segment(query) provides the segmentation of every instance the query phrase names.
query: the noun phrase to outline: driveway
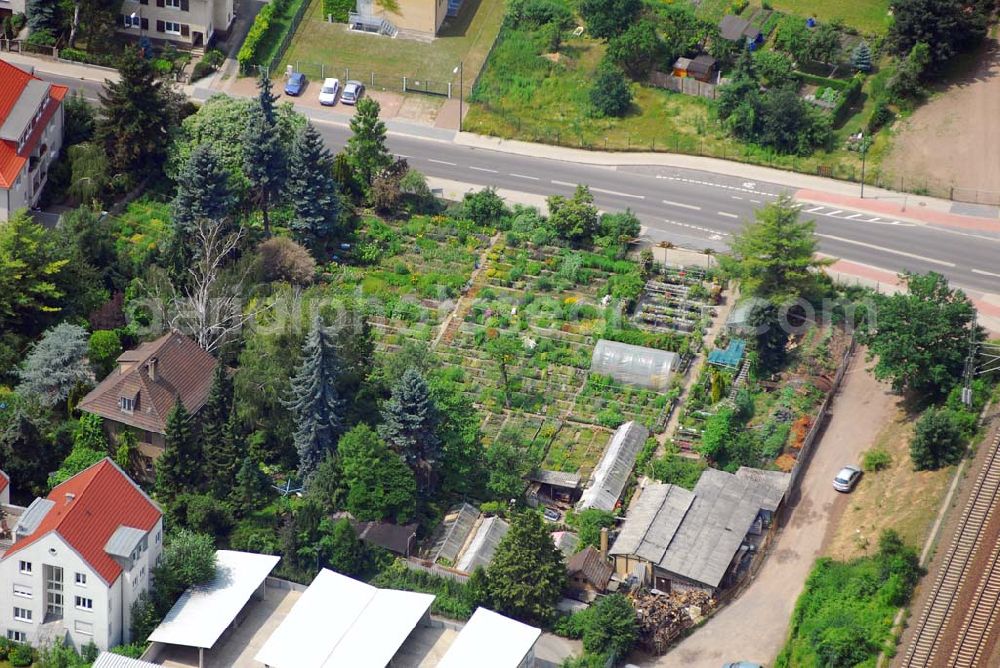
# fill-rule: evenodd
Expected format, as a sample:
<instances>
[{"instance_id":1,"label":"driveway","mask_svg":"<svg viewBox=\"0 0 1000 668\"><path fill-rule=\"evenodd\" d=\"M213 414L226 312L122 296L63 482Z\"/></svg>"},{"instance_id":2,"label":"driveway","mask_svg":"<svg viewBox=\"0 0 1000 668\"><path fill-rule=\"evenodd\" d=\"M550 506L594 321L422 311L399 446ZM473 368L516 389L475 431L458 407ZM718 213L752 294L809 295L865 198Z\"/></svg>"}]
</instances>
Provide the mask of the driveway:
<instances>
[{"instance_id":1,"label":"driveway","mask_svg":"<svg viewBox=\"0 0 1000 668\"><path fill-rule=\"evenodd\" d=\"M718 668L728 661L747 660L770 666L785 641L792 611L814 561L821 553L827 532L847 504L847 497L834 491L830 483L838 469L846 463L859 463L862 453L872 445L883 424L892 416L898 398L865 370L864 349L859 349L852 359L839 394L832 405L829 421L802 480L800 497L791 509L791 517L777 535L756 579L743 594L664 656L645 665L661 667Z\"/></svg>"}]
</instances>

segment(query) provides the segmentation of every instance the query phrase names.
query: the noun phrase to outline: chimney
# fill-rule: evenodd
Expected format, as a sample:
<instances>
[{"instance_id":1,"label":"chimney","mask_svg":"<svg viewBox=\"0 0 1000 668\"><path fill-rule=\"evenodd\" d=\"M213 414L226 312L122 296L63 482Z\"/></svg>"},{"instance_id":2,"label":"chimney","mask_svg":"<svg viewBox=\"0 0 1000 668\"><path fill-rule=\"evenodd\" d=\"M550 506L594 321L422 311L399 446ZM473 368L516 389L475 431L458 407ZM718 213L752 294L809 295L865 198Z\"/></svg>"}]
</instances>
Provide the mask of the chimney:
<instances>
[{"instance_id":1,"label":"chimney","mask_svg":"<svg viewBox=\"0 0 1000 668\"><path fill-rule=\"evenodd\" d=\"M148 374L151 380L155 382L157 379L157 357L151 357L147 362L147 366Z\"/></svg>"},{"instance_id":2,"label":"chimney","mask_svg":"<svg viewBox=\"0 0 1000 668\"><path fill-rule=\"evenodd\" d=\"M600 531L600 551L602 558L606 560L608 557L608 531L607 527L602 527Z\"/></svg>"},{"instance_id":3,"label":"chimney","mask_svg":"<svg viewBox=\"0 0 1000 668\"><path fill-rule=\"evenodd\" d=\"M67 492L65 495L65 499L66 505L67 505L71 504L74 500L75 498L75 494L71 492Z\"/></svg>"}]
</instances>

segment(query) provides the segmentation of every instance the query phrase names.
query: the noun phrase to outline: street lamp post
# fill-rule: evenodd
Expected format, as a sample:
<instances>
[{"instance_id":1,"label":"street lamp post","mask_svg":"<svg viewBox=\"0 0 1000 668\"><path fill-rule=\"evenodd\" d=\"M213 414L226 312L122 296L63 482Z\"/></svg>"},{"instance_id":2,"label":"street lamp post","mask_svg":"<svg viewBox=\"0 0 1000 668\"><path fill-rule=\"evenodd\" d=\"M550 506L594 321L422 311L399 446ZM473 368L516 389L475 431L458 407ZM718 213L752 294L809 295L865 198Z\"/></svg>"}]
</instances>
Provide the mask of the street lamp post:
<instances>
[{"instance_id":1,"label":"street lamp post","mask_svg":"<svg viewBox=\"0 0 1000 668\"><path fill-rule=\"evenodd\" d=\"M460 78L459 99L459 116L458 131L461 132L463 123L463 105L464 73L463 69L464 61L460 61L459 65L453 69L453 74L458 74Z\"/></svg>"},{"instance_id":2,"label":"street lamp post","mask_svg":"<svg viewBox=\"0 0 1000 668\"><path fill-rule=\"evenodd\" d=\"M863 131L860 133L861 139L861 154L862 158L861 175L861 192L860 197L864 199L865 174L866 156L868 145L868 138L865 137Z\"/></svg>"}]
</instances>

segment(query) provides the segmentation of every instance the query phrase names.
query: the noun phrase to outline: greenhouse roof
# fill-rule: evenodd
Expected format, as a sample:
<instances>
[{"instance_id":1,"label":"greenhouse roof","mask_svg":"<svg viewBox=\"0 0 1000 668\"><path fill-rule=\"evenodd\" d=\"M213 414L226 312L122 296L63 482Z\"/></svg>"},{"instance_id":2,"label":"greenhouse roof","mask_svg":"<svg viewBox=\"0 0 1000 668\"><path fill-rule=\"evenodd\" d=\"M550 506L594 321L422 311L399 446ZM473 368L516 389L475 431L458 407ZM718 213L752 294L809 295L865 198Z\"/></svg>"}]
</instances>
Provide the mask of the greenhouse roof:
<instances>
[{"instance_id":1,"label":"greenhouse roof","mask_svg":"<svg viewBox=\"0 0 1000 668\"><path fill-rule=\"evenodd\" d=\"M736 368L742 360L746 347L746 340L739 338L733 338L725 349L717 349L710 351L708 358L710 364L732 368Z\"/></svg>"},{"instance_id":2,"label":"greenhouse roof","mask_svg":"<svg viewBox=\"0 0 1000 668\"><path fill-rule=\"evenodd\" d=\"M626 384L656 391L666 391L672 374L679 367L679 356L675 353L657 349L601 339L597 342L592 357L591 372L604 375Z\"/></svg>"}]
</instances>

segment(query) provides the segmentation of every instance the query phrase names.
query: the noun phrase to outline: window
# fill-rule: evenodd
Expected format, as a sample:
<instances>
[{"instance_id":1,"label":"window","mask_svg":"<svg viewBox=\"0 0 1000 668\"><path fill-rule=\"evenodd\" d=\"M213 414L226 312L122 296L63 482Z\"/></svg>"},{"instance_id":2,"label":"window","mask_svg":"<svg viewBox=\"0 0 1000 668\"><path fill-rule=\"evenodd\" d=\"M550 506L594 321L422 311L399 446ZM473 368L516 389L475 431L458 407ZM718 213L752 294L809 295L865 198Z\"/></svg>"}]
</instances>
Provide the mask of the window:
<instances>
[{"instance_id":1,"label":"window","mask_svg":"<svg viewBox=\"0 0 1000 668\"><path fill-rule=\"evenodd\" d=\"M75 621L74 626L74 630L78 633L82 635L93 635L93 624L88 622Z\"/></svg>"},{"instance_id":2,"label":"window","mask_svg":"<svg viewBox=\"0 0 1000 668\"><path fill-rule=\"evenodd\" d=\"M164 26L164 31L167 33L180 35L181 31L181 27L179 23L169 21L165 21Z\"/></svg>"},{"instance_id":3,"label":"window","mask_svg":"<svg viewBox=\"0 0 1000 668\"><path fill-rule=\"evenodd\" d=\"M22 574L32 574L32 563L28 561L19 561L19 572Z\"/></svg>"},{"instance_id":4,"label":"window","mask_svg":"<svg viewBox=\"0 0 1000 668\"><path fill-rule=\"evenodd\" d=\"M75 584L81 586L86 586L87 582L87 576L85 573L75 572Z\"/></svg>"},{"instance_id":5,"label":"window","mask_svg":"<svg viewBox=\"0 0 1000 668\"><path fill-rule=\"evenodd\" d=\"M93 599L79 596L75 596L75 608L83 610L93 610Z\"/></svg>"},{"instance_id":6,"label":"window","mask_svg":"<svg viewBox=\"0 0 1000 668\"><path fill-rule=\"evenodd\" d=\"M167 8L180 9L180 4L181 6L180 0L165 0L165 5Z\"/></svg>"},{"instance_id":7,"label":"window","mask_svg":"<svg viewBox=\"0 0 1000 668\"><path fill-rule=\"evenodd\" d=\"M120 397L119 405L122 412L129 413L133 413L135 405L135 399L131 397Z\"/></svg>"},{"instance_id":8,"label":"window","mask_svg":"<svg viewBox=\"0 0 1000 668\"><path fill-rule=\"evenodd\" d=\"M156 542L158 545L161 541L161 532L159 529L156 534Z\"/></svg>"},{"instance_id":9,"label":"window","mask_svg":"<svg viewBox=\"0 0 1000 668\"><path fill-rule=\"evenodd\" d=\"M7 630L7 637L8 639L16 642L23 643L27 642L27 636L25 632L16 630Z\"/></svg>"},{"instance_id":10,"label":"window","mask_svg":"<svg viewBox=\"0 0 1000 668\"><path fill-rule=\"evenodd\" d=\"M140 18L137 13L133 13L130 15L123 15L123 21L126 28L140 28Z\"/></svg>"},{"instance_id":11,"label":"window","mask_svg":"<svg viewBox=\"0 0 1000 668\"><path fill-rule=\"evenodd\" d=\"M17 597L31 599L33 595L31 587L26 585L14 584L13 587L13 595Z\"/></svg>"},{"instance_id":12,"label":"window","mask_svg":"<svg viewBox=\"0 0 1000 668\"><path fill-rule=\"evenodd\" d=\"M32 611L29 609L17 607L14 607L13 612L14 619L18 621L31 622L32 620Z\"/></svg>"}]
</instances>

